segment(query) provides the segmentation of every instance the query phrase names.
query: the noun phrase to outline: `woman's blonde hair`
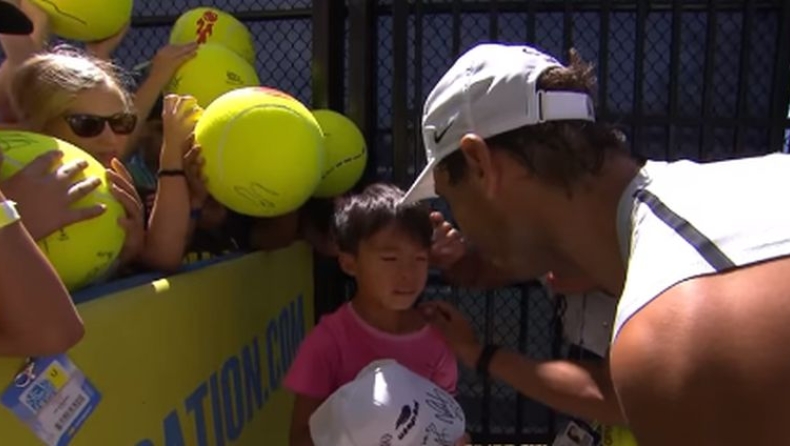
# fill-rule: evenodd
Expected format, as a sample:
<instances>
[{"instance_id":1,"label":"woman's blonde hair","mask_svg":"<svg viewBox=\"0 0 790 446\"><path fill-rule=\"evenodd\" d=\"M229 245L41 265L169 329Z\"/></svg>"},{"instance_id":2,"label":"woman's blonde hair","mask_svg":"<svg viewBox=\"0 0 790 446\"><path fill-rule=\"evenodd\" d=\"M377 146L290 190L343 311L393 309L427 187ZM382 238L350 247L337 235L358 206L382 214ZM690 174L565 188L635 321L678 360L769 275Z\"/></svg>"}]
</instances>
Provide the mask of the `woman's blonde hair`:
<instances>
[{"instance_id":1,"label":"woman's blonde hair","mask_svg":"<svg viewBox=\"0 0 790 446\"><path fill-rule=\"evenodd\" d=\"M129 93L123 86L117 69L112 64L93 57L77 49L61 47L45 53L34 55L19 67L12 80L10 93L12 106L18 120L32 131L42 131L47 124L67 111L69 105L78 93L105 85L117 90L121 94L127 111L132 111L132 102Z\"/></svg>"}]
</instances>

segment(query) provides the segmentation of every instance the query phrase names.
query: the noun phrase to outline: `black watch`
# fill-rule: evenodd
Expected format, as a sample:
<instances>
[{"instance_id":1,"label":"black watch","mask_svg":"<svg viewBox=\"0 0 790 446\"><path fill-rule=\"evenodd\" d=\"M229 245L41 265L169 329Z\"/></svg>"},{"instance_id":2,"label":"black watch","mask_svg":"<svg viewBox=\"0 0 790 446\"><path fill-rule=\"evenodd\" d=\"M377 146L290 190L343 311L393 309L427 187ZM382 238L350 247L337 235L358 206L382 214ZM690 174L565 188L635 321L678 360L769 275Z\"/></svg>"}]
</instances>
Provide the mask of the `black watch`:
<instances>
[{"instance_id":1,"label":"black watch","mask_svg":"<svg viewBox=\"0 0 790 446\"><path fill-rule=\"evenodd\" d=\"M477 361L476 366L476 370L478 375L483 378L488 378L489 372L490 364L495 354L501 347L493 344L487 344L483 349Z\"/></svg>"}]
</instances>

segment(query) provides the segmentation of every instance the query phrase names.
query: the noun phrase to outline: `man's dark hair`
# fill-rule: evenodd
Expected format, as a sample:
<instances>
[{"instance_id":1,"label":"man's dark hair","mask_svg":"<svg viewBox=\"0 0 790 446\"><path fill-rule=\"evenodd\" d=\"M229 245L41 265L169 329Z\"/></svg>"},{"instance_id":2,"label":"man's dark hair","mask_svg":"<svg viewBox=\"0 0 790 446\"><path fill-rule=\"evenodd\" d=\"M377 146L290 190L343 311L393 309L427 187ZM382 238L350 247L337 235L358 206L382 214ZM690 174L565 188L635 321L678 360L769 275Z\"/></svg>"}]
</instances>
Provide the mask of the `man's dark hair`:
<instances>
[{"instance_id":1,"label":"man's dark hair","mask_svg":"<svg viewBox=\"0 0 790 446\"><path fill-rule=\"evenodd\" d=\"M524 126L486 139L487 145L493 150L505 150L530 171L545 181L566 188L570 194L571 187L576 181L589 174L595 175L600 171L606 155L612 151L628 154L623 134L613 126L605 123L580 120L564 120L547 122L535 125ZM540 76L538 82L538 89L549 91L565 91L586 93L594 98L596 81L593 66L583 61L576 51L571 48L569 58L571 63L566 67L549 69ZM438 167L447 170L451 184L455 184L463 179L467 171L466 159L461 151L455 151L439 163Z\"/></svg>"},{"instance_id":2,"label":"man's dark hair","mask_svg":"<svg viewBox=\"0 0 790 446\"><path fill-rule=\"evenodd\" d=\"M356 253L360 243L391 224L395 224L400 229L426 248L430 248L433 230L429 211L424 205L416 204L399 206L399 201L404 195L404 191L394 185L379 183L366 187L361 193L338 199L336 203L332 229L335 240L340 251L348 253Z\"/></svg>"}]
</instances>

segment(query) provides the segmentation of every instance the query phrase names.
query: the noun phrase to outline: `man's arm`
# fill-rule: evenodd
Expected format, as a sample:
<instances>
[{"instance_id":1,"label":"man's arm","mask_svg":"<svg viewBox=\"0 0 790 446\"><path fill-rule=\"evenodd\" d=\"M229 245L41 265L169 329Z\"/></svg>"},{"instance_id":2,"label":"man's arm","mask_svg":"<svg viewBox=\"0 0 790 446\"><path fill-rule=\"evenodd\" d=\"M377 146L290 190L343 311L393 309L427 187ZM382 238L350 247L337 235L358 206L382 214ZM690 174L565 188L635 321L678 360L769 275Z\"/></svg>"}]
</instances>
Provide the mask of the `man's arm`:
<instances>
[{"instance_id":1,"label":"man's arm","mask_svg":"<svg viewBox=\"0 0 790 446\"><path fill-rule=\"evenodd\" d=\"M289 446L313 446L313 443L309 427L309 419L318 407L322 404L323 400L302 395L296 394L294 402L289 439Z\"/></svg>"},{"instance_id":2,"label":"man's arm","mask_svg":"<svg viewBox=\"0 0 790 446\"><path fill-rule=\"evenodd\" d=\"M64 352L78 342L84 334L82 322L68 292L55 271L26 230L20 220L0 229L0 282L0 356L29 356L53 354ZM0 202L6 198L0 192Z\"/></svg>"},{"instance_id":3,"label":"man's arm","mask_svg":"<svg viewBox=\"0 0 790 446\"><path fill-rule=\"evenodd\" d=\"M489 367L489 372L491 376L511 386L524 395L562 412L588 420L613 425L625 424L611 380L607 362L557 360L545 361L534 361L510 350L502 349L495 353ZM475 365L481 350L478 346L459 351L459 358L471 368Z\"/></svg>"},{"instance_id":4,"label":"man's arm","mask_svg":"<svg viewBox=\"0 0 790 446\"><path fill-rule=\"evenodd\" d=\"M496 352L489 365L489 372L491 376L513 387L522 394L558 410L590 420L614 424L622 424L623 419L610 377L608 368L605 364L567 361L563 360L543 361L533 361L517 353L503 349ZM459 310L447 302L435 301L421 305L421 309L431 324L443 334L445 339L457 355L458 359L468 367L474 369L481 355L482 349L470 324Z\"/></svg>"}]
</instances>

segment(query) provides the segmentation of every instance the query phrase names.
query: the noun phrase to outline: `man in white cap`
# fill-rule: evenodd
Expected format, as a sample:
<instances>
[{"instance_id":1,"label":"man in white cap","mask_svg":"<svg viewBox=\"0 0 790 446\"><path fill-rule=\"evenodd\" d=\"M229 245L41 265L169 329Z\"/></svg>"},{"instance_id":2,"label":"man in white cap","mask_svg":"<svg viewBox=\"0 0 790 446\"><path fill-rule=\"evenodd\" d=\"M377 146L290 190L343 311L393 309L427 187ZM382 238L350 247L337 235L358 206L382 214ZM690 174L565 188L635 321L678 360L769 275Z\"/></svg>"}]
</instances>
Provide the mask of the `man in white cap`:
<instances>
[{"instance_id":1,"label":"man in white cap","mask_svg":"<svg viewBox=\"0 0 790 446\"><path fill-rule=\"evenodd\" d=\"M428 165L404 199L408 202L439 195L447 201L470 249L456 264L447 266L448 275L468 274L468 282L485 283L484 277L515 280L575 273L619 300L608 367L596 369L568 361L536 362L492 346L480 346L464 317L454 307L441 302L425 309L464 363L502 380L535 399L583 418L619 422L622 414L641 446L787 444L783 426L790 422L790 356L780 354L790 339L790 207L783 204L790 186L790 157L781 154L708 164L688 162L641 162L631 155L619 132L594 118L592 68L572 53L570 66L564 66L550 56L527 46L484 44L462 55L431 92L424 106L423 129Z\"/></svg>"},{"instance_id":2,"label":"man in white cap","mask_svg":"<svg viewBox=\"0 0 790 446\"><path fill-rule=\"evenodd\" d=\"M428 380L404 367L392 359L374 362L360 372L355 380L343 386L330 396L312 415L309 424L314 446L456 446L465 436L465 416L460 406L451 395Z\"/></svg>"}]
</instances>

